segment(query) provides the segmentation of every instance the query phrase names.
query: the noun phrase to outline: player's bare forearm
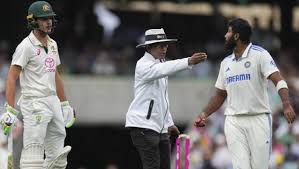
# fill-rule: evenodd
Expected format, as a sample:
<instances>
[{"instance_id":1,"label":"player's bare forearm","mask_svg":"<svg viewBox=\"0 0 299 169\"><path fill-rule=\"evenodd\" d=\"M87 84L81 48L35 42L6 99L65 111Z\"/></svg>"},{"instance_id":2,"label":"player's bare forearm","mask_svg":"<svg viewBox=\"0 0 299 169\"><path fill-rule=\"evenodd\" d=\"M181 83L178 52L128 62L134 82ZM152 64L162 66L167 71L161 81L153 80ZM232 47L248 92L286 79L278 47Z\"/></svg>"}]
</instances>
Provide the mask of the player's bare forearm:
<instances>
[{"instance_id":1,"label":"player's bare forearm","mask_svg":"<svg viewBox=\"0 0 299 169\"><path fill-rule=\"evenodd\" d=\"M57 95L61 102L64 101L66 101L67 100L65 95L63 82L61 77L59 73L56 71L55 79L56 85L56 89Z\"/></svg>"},{"instance_id":2,"label":"player's bare forearm","mask_svg":"<svg viewBox=\"0 0 299 169\"><path fill-rule=\"evenodd\" d=\"M16 83L17 80L21 72L22 68L20 66L12 65L11 65L7 76L6 87L6 98L7 102L10 106L14 107L15 99Z\"/></svg>"},{"instance_id":3,"label":"player's bare forearm","mask_svg":"<svg viewBox=\"0 0 299 169\"><path fill-rule=\"evenodd\" d=\"M210 98L210 99L207 105L203 110L205 117L208 117L209 116L213 113L219 109L226 99L227 95L227 92L225 90L221 90L216 88L216 91L214 96Z\"/></svg>"},{"instance_id":4,"label":"player's bare forearm","mask_svg":"<svg viewBox=\"0 0 299 169\"><path fill-rule=\"evenodd\" d=\"M296 117L296 113L295 113L293 108L289 100L289 92L287 88L283 88L278 91L278 92L280 96L282 102L283 108L283 112L286 119L290 124L293 123Z\"/></svg>"},{"instance_id":5,"label":"player's bare forearm","mask_svg":"<svg viewBox=\"0 0 299 169\"><path fill-rule=\"evenodd\" d=\"M221 90L217 88L216 87L216 91L214 96L210 98L210 99L207 105L195 120L194 122L194 126L199 127L204 127L206 125L205 122L207 118L208 117L213 113L219 109L224 102L227 96L227 92L225 90Z\"/></svg>"},{"instance_id":6,"label":"player's bare forearm","mask_svg":"<svg viewBox=\"0 0 299 169\"><path fill-rule=\"evenodd\" d=\"M7 79L6 88L6 96L7 104L13 107L14 107L15 99L15 98L16 82L17 81L15 81L10 78Z\"/></svg>"},{"instance_id":7,"label":"player's bare forearm","mask_svg":"<svg viewBox=\"0 0 299 169\"><path fill-rule=\"evenodd\" d=\"M282 103L282 104L284 108L290 105L289 97L289 93L288 89L284 88L282 89L280 89L278 93L281 99Z\"/></svg>"},{"instance_id":8,"label":"player's bare forearm","mask_svg":"<svg viewBox=\"0 0 299 169\"><path fill-rule=\"evenodd\" d=\"M278 93L280 97L283 104L283 107L289 106L290 105L289 98L289 92L287 88L283 88L279 90ZM269 78L273 83L276 87L278 83L278 82L282 80L283 80L283 78L279 72L278 71L273 73L269 76Z\"/></svg>"},{"instance_id":9,"label":"player's bare forearm","mask_svg":"<svg viewBox=\"0 0 299 169\"><path fill-rule=\"evenodd\" d=\"M285 117L288 122L289 123L293 123L296 117L296 113L295 113L293 108L291 104L290 105L289 96L289 92L287 84L283 79L283 78L279 72L278 71L273 73L269 76L269 77L276 87L276 91L277 90L282 102L283 108L283 112Z\"/></svg>"},{"instance_id":10,"label":"player's bare forearm","mask_svg":"<svg viewBox=\"0 0 299 169\"><path fill-rule=\"evenodd\" d=\"M273 83L275 86L276 86L279 81L282 80L283 80L283 78L280 73L280 72L277 71L275 72L270 75L269 75L268 79L270 79Z\"/></svg>"}]
</instances>

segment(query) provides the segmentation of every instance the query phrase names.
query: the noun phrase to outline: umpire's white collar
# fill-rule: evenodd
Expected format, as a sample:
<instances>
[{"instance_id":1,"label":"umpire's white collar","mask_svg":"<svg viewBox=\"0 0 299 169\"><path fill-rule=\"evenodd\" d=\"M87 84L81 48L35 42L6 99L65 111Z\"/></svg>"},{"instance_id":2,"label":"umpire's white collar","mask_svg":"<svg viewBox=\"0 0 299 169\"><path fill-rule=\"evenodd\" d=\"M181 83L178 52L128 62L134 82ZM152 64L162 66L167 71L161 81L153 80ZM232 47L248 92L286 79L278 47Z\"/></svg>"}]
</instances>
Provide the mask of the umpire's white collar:
<instances>
[{"instance_id":1,"label":"umpire's white collar","mask_svg":"<svg viewBox=\"0 0 299 169\"><path fill-rule=\"evenodd\" d=\"M145 52L144 57L146 60L150 60L156 63L158 63L163 62L159 59L155 59L153 55L147 52ZM164 58L163 60L165 60Z\"/></svg>"}]
</instances>

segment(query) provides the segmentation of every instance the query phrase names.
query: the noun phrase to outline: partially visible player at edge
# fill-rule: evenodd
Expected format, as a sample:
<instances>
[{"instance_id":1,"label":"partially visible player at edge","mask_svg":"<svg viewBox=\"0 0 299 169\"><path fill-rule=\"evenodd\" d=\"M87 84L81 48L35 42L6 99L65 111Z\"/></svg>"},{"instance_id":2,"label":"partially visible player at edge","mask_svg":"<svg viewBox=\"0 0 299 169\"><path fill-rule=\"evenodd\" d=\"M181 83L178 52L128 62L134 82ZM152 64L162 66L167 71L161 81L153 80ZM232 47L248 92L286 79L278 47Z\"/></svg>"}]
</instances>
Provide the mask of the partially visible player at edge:
<instances>
[{"instance_id":1,"label":"partially visible player at edge","mask_svg":"<svg viewBox=\"0 0 299 169\"><path fill-rule=\"evenodd\" d=\"M269 157L271 151L272 137L272 120L267 91L267 80L270 79L275 85L281 99L283 107L283 112L286 119L290 124L294 122L296 115L290 103L287 83L285 82L268 51L259 46L250 43L251 27L247 21L239 18L228 22L228 30L225 36L225 45L226 49L233 50L233 53L224 59L221 63L219 74L215 85L216 89L216 93L209 101L193 124L198 127L203 127L207 118L218 109L227 98L227 106L225 112L225 123L224 130L226 137L228 148L232 155L233 169L268 169Z\"/></svg>"},{"instance_id":2,"label":"partially visible player at edge","mask_svg":"<svg viewBox=\"0 0 299 169\"><path fill-rule=\"evenodd\" d=\"M36 1L29 6L27 19L28 26L32 31L17 47L13 55L11 65L8 73L6 91L6 112L0 119L5 134L7 134L17 119L19 113L15 108L15 101L16 81L20 76L21 96L18 102L22 114L24 118L23 148L20 163L21 169L43 168L52 169L65 169L67 164L67 155L72 148L69 146L64 147L64 142L66 135L65 127L71 127L75 121L75 116L74 111L67 100L64 91L63 82L57 70L57 66L61 64L58 52L57 43L48 36L52 33L55 26L55 14L50 4L44 1ZM44 160L44 152L46 157Z\"/></svg>"}]
</instances>

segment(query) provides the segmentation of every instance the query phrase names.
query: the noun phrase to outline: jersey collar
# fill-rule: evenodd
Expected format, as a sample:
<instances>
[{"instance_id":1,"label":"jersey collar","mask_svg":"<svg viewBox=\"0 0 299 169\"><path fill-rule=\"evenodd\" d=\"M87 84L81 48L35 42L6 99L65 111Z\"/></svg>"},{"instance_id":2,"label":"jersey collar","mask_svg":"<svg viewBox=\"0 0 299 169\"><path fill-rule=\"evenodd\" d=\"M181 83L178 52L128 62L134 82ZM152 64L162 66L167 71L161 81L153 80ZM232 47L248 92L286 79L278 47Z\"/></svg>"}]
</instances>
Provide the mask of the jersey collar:
<instances>
[{"instance_id":1,"label":"jersey collar","mask_svg":"<svg viewBox=\"0 0 299 169\"><path fill-rule=\"evenodd\" d=\"M158 59L155 59L154 56L153 57L150 53L146 52L145 53L145 57L149 60L151 60L155 62L156 63L163 62Z\"/></svg>"},{"instance_id":2,"label":"jersey collar","mask_svg":"<svg viewBox=\"0 0 299 169\"><path fill-rule=\"evenodd\" d=\"M248 57L249 50L252 45L252 43L249 43L242 55L240 59L241 60ZM235 53L233 51L232 56L232 61L237 61L235 57Z\"/></svg>"},{"instance_id":3,"label":"jersey collar","mask_svg":"<svg viewBox=\"0 0 299 169\"><path fill-rule=\"evenodd\" d=\"M38 46L44 46L42 44L36 37L33 33L33 32L32 30L28 37L33 45ZM49 44L48 45L53 42L51 38L47 35L47 37Z\"/></svg>"}]
</instances>

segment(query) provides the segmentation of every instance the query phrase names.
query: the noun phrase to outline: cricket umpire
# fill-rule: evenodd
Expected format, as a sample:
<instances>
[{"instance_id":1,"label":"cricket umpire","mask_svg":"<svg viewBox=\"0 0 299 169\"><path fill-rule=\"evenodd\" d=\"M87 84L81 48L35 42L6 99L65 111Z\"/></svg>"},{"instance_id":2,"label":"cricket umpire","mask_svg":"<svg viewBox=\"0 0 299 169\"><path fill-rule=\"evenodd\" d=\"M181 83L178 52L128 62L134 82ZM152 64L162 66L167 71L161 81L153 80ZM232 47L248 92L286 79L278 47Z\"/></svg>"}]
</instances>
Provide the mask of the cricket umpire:
<instances>
[{"instance_id":1,"label":"cricket umpire","mask_svg":"<svg viewBox=\"0 0 299 169\"><path fill-rule=\"evenodd\" d=\"M165 61L166 52L168 48L168 44L177 41L177 39L168 39L163 29L150 29L145 32L145 42L137 46L137 48L141 47L145 49L145 55L137 61L135 72L134 95L134 99L131 104L126 115L126 127L130 129L131 138L134 145L137 149L140 155L143 166L143 169L170 169L170 150L169 133L179 134L179 130L174 124L169 108L168 87L168 76L187 69L191 66L199 63L207 59L206 53L195 53L190 57L169 61Z\"/></svg>"}]
</instances>

